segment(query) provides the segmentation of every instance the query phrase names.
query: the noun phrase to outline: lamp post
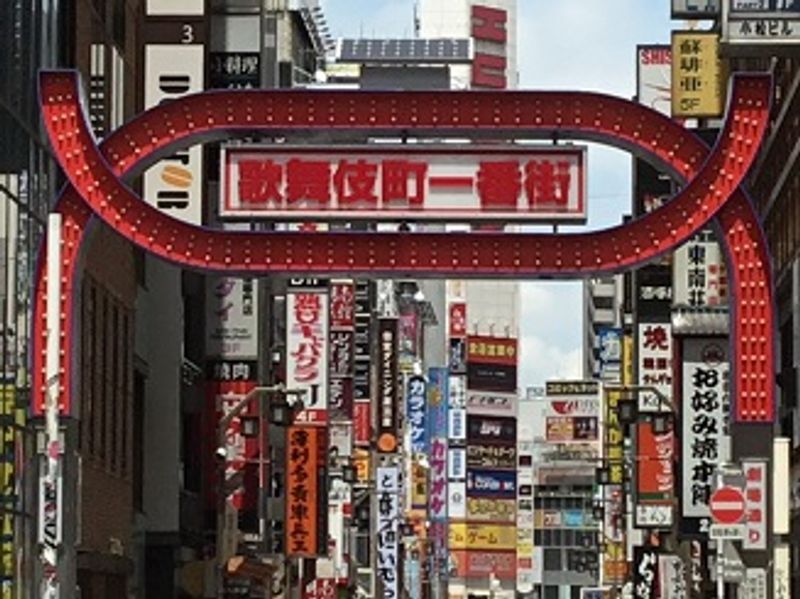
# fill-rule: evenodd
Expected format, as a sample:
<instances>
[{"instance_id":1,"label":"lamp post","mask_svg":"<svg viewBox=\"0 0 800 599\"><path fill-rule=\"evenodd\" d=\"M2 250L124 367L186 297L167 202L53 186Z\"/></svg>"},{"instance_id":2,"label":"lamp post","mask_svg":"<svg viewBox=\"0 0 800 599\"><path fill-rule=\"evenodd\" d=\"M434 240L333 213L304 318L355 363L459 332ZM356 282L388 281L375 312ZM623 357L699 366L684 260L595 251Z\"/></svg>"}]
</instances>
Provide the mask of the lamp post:
<instances>
[{"instance_id":1,"label":"lamp post","mask_svg":"<svg viewBox=\"0 0 800 599\"><path fill-rule=\"evenodd\" d=\"M228 455L226 438L228 429L232 422L243 413L254 399L272 395L295 397L295 401L270 404L270 419L276 424L289 425L293 407L301 403L306 390L289 390L281 383L276 385L254 387L226 413L221 417L217 427L217 446L216 451L218 480L217 491L217 526L216 543L217 565L217 598L222 599L224 595L224 572L226 563L229 557L222 548L230 533L226 516L227 501L225 472ZM264 507L263 487L266 483L263 465L269 461L264 458L266 447L264 441L264 403L260 400L258 422L259 450L259 528L263 541L266 536L266 525Z\"/></svg>"}]
</instances>

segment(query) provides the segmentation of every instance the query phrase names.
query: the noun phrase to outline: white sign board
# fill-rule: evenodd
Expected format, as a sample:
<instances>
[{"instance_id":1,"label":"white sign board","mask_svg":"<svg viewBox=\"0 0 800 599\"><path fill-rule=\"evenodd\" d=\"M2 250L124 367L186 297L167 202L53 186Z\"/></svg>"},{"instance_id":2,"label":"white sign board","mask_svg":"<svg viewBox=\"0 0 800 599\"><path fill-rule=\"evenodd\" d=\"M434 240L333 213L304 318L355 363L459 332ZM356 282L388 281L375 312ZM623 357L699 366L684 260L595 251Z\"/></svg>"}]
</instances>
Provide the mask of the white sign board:
<instances>
[{"instance_id":1,"label":"white sign board","mask_svg":"<svg viewBox=\"0 0 800 599\"><path fill-rule=\"evenodd\" d=\"M740 540L745 538L745 526L741 524L728 525L722 524L711 524L709 528L709 538L713 540Z\"/></svg>"},{"instance_id":2,"label":"white sign board","mask_svg":"<svg viewBox=\"0 0 800 599\"><path fill-rule=\"evenodd\" d=\"M671 117L671 89L672 85L671 78L671 47L667 45L646 45L637 47L637 99L639 103L662 113Z\"/></svg>"},{"instance_id":3,"label":"white sign board","mask_svg":"<svg viewBox=\"0 0 800 599\"><path fill-rule=\"evenodd\" d=\"M438 220L512 220L525 222L586 221L585 147L572 146L526 147L522 149L473 148L455 149L449 145L432 149L409 145L389 147L382 145L372 151L366 147L339 149L283 146L279 149L259 146L224 148L222 158L220 215L227 218L384 220L389 219Z\"/></svg>"},{"instance_id":4,"label":"white sign board","mask_svg":"<svg viewBox=\"0 0 800 599\"><path fill-rule=\"evenodd\" d=\"M202 145L195 145L165 158L147 170L144 175L144 199L163 212L183 221L194 224L202 224L203 211L202 192L203 166ZM204 46L200 44L147 44L145 50L144 107L149 108L178 98L187 94L201 91L204 86ZM167 4L166 0L159 4Z\"/></svg>"},{"instance_id":5,"label":"white sign board","mask_svg":"<svg viewBox=\"0 0 800 599\"><path fill-rule=\"evenodd\" d=\"M714 238L710 230L700 232L675 250L673 264L673 305L694 307L715 306L727 304L727 278L723 256L719 245Z\"/></svg>"},{"instance_id":6,"label":"white sign board","mask_svg":"<svg viewBox=\"0 0 800 599\"><path fill-rule=\"evenodd\" d=\"M400 512L399 505L400 486L399 481L399 472L397 467L378 467L376 474L376 486L378 498L377 525L376 568L383 591L382 598L387 599L393 599L398 597L398 541L399 533L398 528Z\"/></svg>"},{"instance_id":7,"label":"white sign board","mask_svg":"<svg viewBox=\"0 0 800 599\"><path fill-rule=\"evenodd\" d=\"M258 306L256 281L248 279L209 276L206 280L206 356L227 359L237 359L256 358L258 354L257 340Z\"/></svg>"},{"instance_id":8,"label":"white sign board","mask_svg":"<svg viewBox=\"0 0 800 599\"><path fill-rule=\"evenodd\" d=\"M743 548L749 550L764 550L767 546L767 495L768 491L767 464L762 461L742 461L742 467L745 479L745 486L744 490L746 514L745 518L746 536L743 542Z\"/></svg>"},{"instance_id":9,"label":"white sign board","mask_svg":"<svg viewBox=\"0 0 800 599\"><path fill-rule=\"evenodd\" d=\"M294 422L317 423L326 423L327 417L329 318L327 293L304 291L287 293L286 306L286 334L287 338L286 351L286 365L287 389L304 391L303 400L305 408L296 418Z\"/></svg>"},{"instance_id":10,"label":"white sign board","mask_svg":"<svg viewBox=\"0 0 800 599\"><path fill-rule=\"evenodd\" d=\"M673 342L671 331L671 325L667 323L640 322L638 326L638 377L640 386L655 388L663 397L663 401L654 391L642 390L638 393L638 406L639 412L666 412L671 413L672 399L672 364Z\"/></svg>"},{"instance_id":11,"label":"white sign board","mask_svg":"<svg viewBox=\"0 0 800 599\"><path fill-rule=\"evenodd\" d=\"M731 438L729 432L730 403L728 394L729 380L728 338L686 337L683 342L682 389L682 449L681 458L682 480L682 508L684 517L710 518L709 501L715 486L714 476L717 464L730 462L731 453Z\"/></svg>"}]
</instances>

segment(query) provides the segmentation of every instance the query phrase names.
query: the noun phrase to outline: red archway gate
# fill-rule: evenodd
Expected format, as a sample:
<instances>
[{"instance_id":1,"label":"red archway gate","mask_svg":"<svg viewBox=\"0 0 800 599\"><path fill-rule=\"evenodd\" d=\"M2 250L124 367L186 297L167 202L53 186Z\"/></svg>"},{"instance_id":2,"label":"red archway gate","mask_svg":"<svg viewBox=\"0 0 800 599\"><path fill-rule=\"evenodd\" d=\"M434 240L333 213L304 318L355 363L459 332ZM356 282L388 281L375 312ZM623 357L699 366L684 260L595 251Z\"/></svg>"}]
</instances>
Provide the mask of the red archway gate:
<instances>
[{"instance_id":1,"label":"red archway gate","mask_svg":"<svg viewBox=\"0 0 800 599\"><path fill-rule=\"evenodd\" d=\"M729 262L732 297L733 393L736 419L741 422L767 422L773 420L773 308L768 253L758 220L740 185L755 157L768 121L770 80L762 76L737 76L731 90L726 124L713 151L676 122L633 102L598 94L549 92L321 92L295 91L216 92L193 95L149 110L121 128L97 147L80 106L78 78L70 72L51 72L41 75L41 108L51 142L70 183L55 207L62 215L62 280L59 384L60 409L68 413L71 408L72 286L80 247L93 214L137 245L165 259L193 268L243 273L299 272L316 274L515 277L569 277L636 267L679 245L715 218ZM681 191L662 207L626 225L595 232L574 234L442 233L231 233L188 225L164 215L137 197L119 178L135 174L169 150L206 140L248 134L277 135L298 131L360 131L372 134L469 135L531 139L551 136L596 140L644 155L686 184ZM41 411L44 404L46 327L37 315L34 333L34 410ZM44 315L46 307L46 276L40 267L36 293L36 314Z\"/></svg>"}]
</instances>

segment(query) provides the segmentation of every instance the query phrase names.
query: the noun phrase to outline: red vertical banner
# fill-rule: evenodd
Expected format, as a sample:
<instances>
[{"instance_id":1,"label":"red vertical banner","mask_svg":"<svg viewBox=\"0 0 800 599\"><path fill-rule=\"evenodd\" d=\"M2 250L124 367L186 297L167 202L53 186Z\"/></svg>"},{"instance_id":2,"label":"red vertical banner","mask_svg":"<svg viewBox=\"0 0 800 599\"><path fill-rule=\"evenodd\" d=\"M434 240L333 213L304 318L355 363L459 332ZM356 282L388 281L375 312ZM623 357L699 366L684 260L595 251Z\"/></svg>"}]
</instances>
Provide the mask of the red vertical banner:
<instances>
[{"instance_id":1,"label":"red vertical banner","mask_svg":"<svg viewBox=\"0 0 800 599\"><path fill-rule=\"evenodd\" d=\"M208 439L212 440L208 447L208 455L207 459L209 480L214 482L208 486L209 491L207 499L209 507L216 506L216 494L222 487L226 490L228 500L238 511L255 510L257 506L258 475L257 464L259 450L258 437L245 437L242 422L244 418L257 416L257 403L253 402L227 424L222 445L226 452L224 473L225 481L219 481L219 472L214 454L221 432L219 428L222 418L244 400L248 392L256 386L256 380L221 380L209 382L206 387L208 412L214 415L209 421Z\"/></svg>"},{"instance_id":2,"label":"red vertical banner","mask_svg":"<svg viewBox=\"0 0 800 599\"><path fill-rule=\"evenodd\" d=\"M353 417L353 394L355 327L355 295L353 282L348 280L330 282L330 304L329 389L329 408L331 421L351 421Z\"/></svg>"},{"instance_id":3,"label":"red vertical banner","mask_svg":"<svg viewBox=\"0 0 800 599\"><path fill-rule=\"evenodd\" d=\"M321 427L296 425L287 429L286 460L286 555L312 557L327 552L327 498L325 473L326 469L327 437L325 428Z\"/></svg>"},{"instance_id":4,"label":"red vertical banner","mask_svg":"<svg viewBox=\"0 0 800 599\"><path fill-rule=\"evenodd\" d=\"M637 427L637 491L635 518L637 527L668 528L672 525L675 491L674 460L674 433L672 429L664 433L656 433L651 422L640 422Z\"/></svg>"}]
</instances>

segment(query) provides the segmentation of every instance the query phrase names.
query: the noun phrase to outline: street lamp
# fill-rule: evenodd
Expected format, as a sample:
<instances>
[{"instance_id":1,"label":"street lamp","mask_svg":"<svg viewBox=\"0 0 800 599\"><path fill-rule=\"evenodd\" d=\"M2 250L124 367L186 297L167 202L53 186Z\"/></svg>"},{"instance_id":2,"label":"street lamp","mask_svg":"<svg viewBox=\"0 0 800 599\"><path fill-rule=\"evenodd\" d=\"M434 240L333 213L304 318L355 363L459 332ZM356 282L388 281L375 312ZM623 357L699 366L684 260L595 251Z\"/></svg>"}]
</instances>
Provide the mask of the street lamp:
<instances>
[{"instance_id":1,"label":"street lamp","mask_svg":"<svg viewBox=\"0 0 800 599\"><path fill-rule=\"evenodd\" d=\"M276 394L285 400L276 402L270 402L270 421L278 425L290 425L294 409L302 405L302 398L307 390L287 390L282 382L275 385L254 387L226 413L221 417L217 427L217 446L216 451L218 480L217 489L217 529L216 544L218 577L217 582L217 598L224 597L224 569L229 556L222 546L230 533L226 513L226 485L225 470L228 454L226 439L228 428L234 420L243 413L254 399ZM264 467L265 462L264 455L265 451L263 423L264 417L264 403L260 400L258 420L244 419L241 432L251 437L257 428L259 440L259 467L260 489L263 490L265 482ZM259 502L260 521L259 527L263 543L266 539L266 525L262 497Z\"/></svg>"}]
</instances>

